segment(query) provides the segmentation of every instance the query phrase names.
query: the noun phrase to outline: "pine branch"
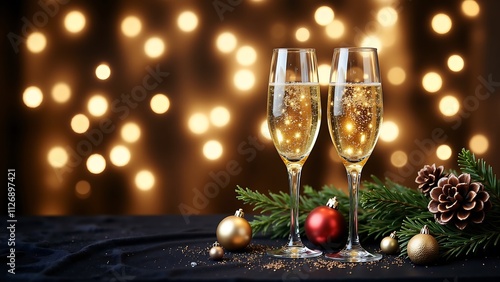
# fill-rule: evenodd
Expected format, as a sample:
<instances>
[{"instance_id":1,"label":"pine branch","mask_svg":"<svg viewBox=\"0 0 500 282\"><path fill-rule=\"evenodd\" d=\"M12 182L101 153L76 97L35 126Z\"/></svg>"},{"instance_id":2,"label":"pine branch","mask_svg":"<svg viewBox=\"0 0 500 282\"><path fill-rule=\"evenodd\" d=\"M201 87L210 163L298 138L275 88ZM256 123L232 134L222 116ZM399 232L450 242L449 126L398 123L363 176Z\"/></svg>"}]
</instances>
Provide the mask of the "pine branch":
<instances>
[{"instance_id":1,"label":"pine branch","mask_svg":"<svg viewBox=\"0 0 500 282\"><path fill-rule=\"evenodd\" d=\"M248 188L243 188L239 186L236 187L237 199L241 200L246 204L254 205L253 211L258 211L265 215L256 215L250 223L254 234L260 232L266 234L270 234L272 238L282 238L287 236L290 231L290 204L290 195L280 191L278 194L270 192L268 196L257 191L253 191ZM299 226L303 226L306 218L310 211L320 205L325 205L330 198L337 197L339 204L339 211L343 212L348 211L349 203L347 195L340 190L332 186L324 186L321 191L317 191L309 186L305 186L303 194L300 198L299 205ZM301 232L303 236L305 232L302 228Z\"/></svg>"},{"instance_id":2,"label":"pine branch","mask_svg":"<svg viewBox=\"0 0 500 282\"><path fill-rule=\"evenodd\" d=\"M461 169L463 173L469 173L473 181L479 182L483 183L483 184L490 195L495 197L497 200L500 199L500 183L497 179L492 167L486 163L483 159L476 159L475 155L468 150L462 149L458 157L458 164Z\"/></svg>"},{"instance_id":3,"label":"pine branch","mask_svg":"<svg viewBox=\"0 0 500 282\"><path fill-rule=\"evenodd\" d=\"M436 238L440 247L440 256L446 260L475 254L486 251L490 248L496 248L500 247L500 230L494 222L480 224L462 231L457 230L453 225L441 225L434 221L422 218L412 218L408 217L403 220L402 228L398 231L398 240L401 247L401 256L407 256L407 246L408 242L414 235L418 234L424 225L428 226L430 234Z\"/></svg>"},{"instance_id":4,"label":"pine branch","mask_svg":"<svg viewBox=\"0 0 500 282\"><path fill-rule=\"evenodd\" d=\"M427 206L429 201L423 194L416 190L405 187L390 180L386 179L384 183L375 176L372 176L373 182L364 181L364 186L368 189L361 194L360 201L361 207L367 211L360 218L359 232L364 236L371 237L375 239L383 237L400 228L403 220L406 216L413 217L432 218L432 214L421 212L427 210Z\"/></svg>"},{"instance_id":5,"label":"pine branch","mask_svg":"<svg viewBox=\"0 0 500 282\"><path fill-rule=\"evenodd\" d=\"M496 226L500 226L500 205L500 183L493 171L493 168L482 159L476 159L475 155L468 150L462 149L458 157L458 164L463 173L470 173L472 181L483 183L485 189L489 194L493 209L486 213L485 222L496 222Z\"/></svg>"},{"instance_id":6,"label":"pine branch","mask_svg":"<svg viewBox=\"0 0 500 282\"><path fill-rule=\"evenodd\" d=\"M237 199L241 200L246 204L254 205L253 211L260 211L261 213L265 213L268 215L257 215L250 223L254 234L259 232L266 233L271 233L273 238L280 237L287 233L286 222L283 224L285 218L289 209L289 204L290 200L289 196L281 192L278 194L273 194L269 197L257 191L253 191L248 188L244 188L237 186L236 191L237 195ZM289 221L288 226L289 228Z\"/></svg>"},{"instance_id":7,"label":"pine branch","mask_svg":"<svg viewBox=\"0 0 500 282\"><path fill-rule=\"evenodd\" d=\"M349 200L348 195L341 190L337 188L332 185L328 186L324 185L322 189L318 191L314 189L310 186L304 186L303 196L301 196L301 209L308 213L318 206L322 205L326 205L330 198L336 197L339 204L338 208L341 213L345 216L347 216L349 212Z\"/></svg>"}]
</instances>

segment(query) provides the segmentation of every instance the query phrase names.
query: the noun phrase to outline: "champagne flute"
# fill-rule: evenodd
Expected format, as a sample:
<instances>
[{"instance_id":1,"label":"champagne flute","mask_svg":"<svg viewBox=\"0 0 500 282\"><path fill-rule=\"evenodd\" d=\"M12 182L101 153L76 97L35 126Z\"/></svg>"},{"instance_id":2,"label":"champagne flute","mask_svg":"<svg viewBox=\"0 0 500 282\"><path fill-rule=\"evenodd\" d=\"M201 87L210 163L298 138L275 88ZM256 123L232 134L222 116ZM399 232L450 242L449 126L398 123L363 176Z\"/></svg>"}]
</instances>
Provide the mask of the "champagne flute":
<instances>
[{"instance_id":1,"label":"champagne flute","mask_svg":"<svg viewBox=\"0 0 500 282\"><path fill-rule=\"evenodd\" d=\"M358 210L358 194L362 169L372 152L378 139L380 127L382 122L383 108L382 90L379 69L377 52L376 48L338 48L334 49L329 83L327 115L328 126L333 143L346 169L349 188L350 207L349 216L349 234L347 244L340 252L326 254L327 258L345 262L367 262L382 259L382 254L371 254L362 247L359 241L357 216Z\"/></svg>"},{"instance_id":2,"label":"champagne flute","mask_svg":"<svg viewBox=\"0 0 500 282\"><path fill-rule=\"evenodd\" d=\"M269 81L267 104L267 117L268 125L274 145L287 168L289 179L291 204L290 211L290 232L288 244L281 248L267 252L269 256L284 258L306 258L319 256L323 253L318 250L311 250L302 243L299 230L299 207L300 179L302 167L309 155L315 143L320 127L321 115L320 90L315 49L279 48L273 50Z\"/></svg>"}]
</instances>

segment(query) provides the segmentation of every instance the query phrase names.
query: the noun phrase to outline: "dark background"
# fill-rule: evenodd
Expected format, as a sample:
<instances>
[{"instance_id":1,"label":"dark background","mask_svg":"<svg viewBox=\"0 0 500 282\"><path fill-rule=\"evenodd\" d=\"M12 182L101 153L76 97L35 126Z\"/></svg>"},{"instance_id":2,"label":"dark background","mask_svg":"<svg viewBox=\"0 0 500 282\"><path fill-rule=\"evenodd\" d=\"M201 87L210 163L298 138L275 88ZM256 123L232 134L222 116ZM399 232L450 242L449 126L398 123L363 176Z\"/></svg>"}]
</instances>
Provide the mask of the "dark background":
<instances>
[{"instance_id":1,"label":"dark background","mask_svg":"<svg viewBox=\"0 0 500 282\"><path fill-rule=\"evenodd\" d=\"M232 213L243 204L236 199L234 189L238 185L263 192L289 191L286 170L271 142L261 134L260 127L265 118L268 73L272 47L313 47L317 49L318 63L329 65L334 47L359 46L366 35L381 37L382 47L379 51L384 93L384 119L395 122L399 128L399 137L393 142L379 141L363 172L363 179L368 180L370 175L387 176L413 188L416 173L423 165L434 163L457 170L456 156L461 149L469 147L470 137L482 133L490 142L486 152L478 155L494 167L499 167L500 73L500 20L497 13L500 9L499 1L477 1L481 10L476 18L465 16L461 9L461 1L185 1L58 1L58 12L37 29L47 37L47 45L41 53L30 53L23 42L16 53L8 37L9 32L23 36L23 25L42 9L38 1L1 1L1 80L2 105L1 118L4 135L1 153L4 173L9 168L16 169L16 214L177 214L186 211L194 213ZM85 165L85 158L60 178L47 161L47 152L54 146L75 148L85 136L73 132L70 126L71 117L78 113L86 113L86 104L92 93L101 92L111 102L141 84L148 66L170 73L125 119L109 110L103 118L91 118L90 128L98 128L102 119L109 118L116 129L104 135L102 140L91 152L103 155L107 162L106 169L98 175L90 173ZM333 152L324 114L319 136L302 174L302 184L319 189L327 183L346 189L345 170ZM223 127L210 126L206 134L193 134L188 128L188 119L195 112L208 113L214 106L225 106L231 113L230 123ZM315 10L324 5L329 6L345 27L343 37L331 39L314 19ZM63 27L64 15L73 10L80 10L87 17L84 31L70 35ZM127 145L133 156L125 167L117 167L109 162L109 151L116 144ZM134 14L142 20L142 31L137 37L127 38L120 32L122 18ZM438 110L439 99L451 93L459 100L461 109L454 117L446 118ZM143 44L151 36L161 37L167 46L164 54L156 59L144 55ZM441 73L443 87L437 93L429 94L420 86L423 75L431 70ZM38 108L27 108L21 99L25 88L31 85L39 86L45 96ZM137 143L128 144L120 140L119 128L128 121L141 125L141 136ZM68 102L59 105L51 98L50 89L58 80L70 84L72 95ZM233 83L233 74L240 69L252 70L256 83L247 91L238 90ZM445 35L436 34L430 27L431 18L438 13L446 13L453 21L452 29ZM239 66L235 59L236 50L245 44L257 50L257 62L247 67ZM238 40L236 49L229 53L220 53L215 45L217 35L227 31L232 32ZM198 16L198 25L193 32L182 32L177 25L177 16L188 9ZM148 192L137 189L134 183L135 173L146 168L155 176L155 185ZM387 28L377 23L376 14L384 6L393 7L398 13L397 25ZM148 100L156 93L164 93L170 100L170 108L164 115L152 113ZM223 155L217 160L207 160L202 153L202 145L213 138L223 145ZM387 70L396 66L403 68L407 77L401 85L392 85L387 78ZM445 61L453 53L459 53L465 61L465 69L456 73L449 70ZM111 66L111 77L103 82L95 77L94 70L103 60ZM390 155L398 149L410 157L406 166L398 168L391 164ZM438 159L434 151L442 143L452 148L452 156L446 160ZM75 193L75 184L83 180L90 184L91 192L83 196ZM305 42L296 41L295 31L300 27L306 27L312 36ZM442 130L445 140L432 140L434 130ZM206 186L216 189L210 197L200 196ZM239 167L235 175L227 174L227 164ZM323 110L326 114L326 86L322 85ZM211 173L230 176L218 182L211 177ZM481 77L492 82L489 89L481 86ZM255 138L256 146L249 142L249 138Z\"/></svg>"}]
</instances>

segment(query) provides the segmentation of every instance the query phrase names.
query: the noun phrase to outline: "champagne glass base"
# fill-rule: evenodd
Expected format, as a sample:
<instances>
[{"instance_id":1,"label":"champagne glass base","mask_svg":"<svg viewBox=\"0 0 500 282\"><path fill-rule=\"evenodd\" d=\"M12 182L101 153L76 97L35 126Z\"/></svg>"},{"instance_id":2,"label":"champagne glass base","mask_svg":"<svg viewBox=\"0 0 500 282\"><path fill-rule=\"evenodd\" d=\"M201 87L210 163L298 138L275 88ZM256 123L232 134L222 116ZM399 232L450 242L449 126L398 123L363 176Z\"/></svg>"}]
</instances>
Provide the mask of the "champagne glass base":
<instances>
[{"instance_id":1,"label":"champagne glass base","mask_svg":"<svg viewBox=\"0 0 500 282\"><path fill-rule=\"evenodd\" d=\"M270 256L278 258L310 258L317 257L321 255L322 255L322 251L316 250L312 250L304 246L286 246L279 249L273 250L267 252L267 255Z\"/></svg>"},{"instance_id":2,"label":"champagne glass base","mask_svg":"<svg viewBox=\"0 0 500 282\"><path fill-rule=\"evenodd\" d=\"M375 253L375 254L370 253L362 248L358 248L360 249L344 249L340 251L337 253L331 253L325 254L325 258L331 259L342 262L366 262L377 261L381 259L383 255L379 254Z\"/></svg>"}]
</instances>

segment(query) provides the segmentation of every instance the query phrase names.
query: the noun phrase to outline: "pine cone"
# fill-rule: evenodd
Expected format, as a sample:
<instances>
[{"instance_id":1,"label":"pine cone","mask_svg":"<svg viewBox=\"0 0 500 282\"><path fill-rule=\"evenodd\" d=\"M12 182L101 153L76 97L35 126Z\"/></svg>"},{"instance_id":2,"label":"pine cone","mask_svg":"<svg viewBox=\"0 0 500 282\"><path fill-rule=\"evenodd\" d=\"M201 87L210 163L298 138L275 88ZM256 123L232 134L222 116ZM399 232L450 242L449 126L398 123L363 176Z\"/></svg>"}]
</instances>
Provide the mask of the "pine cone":
<instances>
[{"instance_id":1,"label":"pine cone","mask_svg":"<svg viewBox=\"0 0 500 282\"><path fill-rule=\"evenodd\" d=\"M430 191L431 200L428 205L428 209L434 216L437 222L443 225L449 223L453 223L458 229L463 230L467 226L469 222L478 223L482 223L485 217L485 212L491 208L491 204L488 192L484 190L483 184L478 182L471 183L471 178L469 174L462 174L457 178L453 173L448 177L444 177L440 179L437 186Z\"/></svg>"},{"instance_id":2,"label":"pine cone","mask_svg":"<svg viewBox=\"0 0 500 282\"><path fill-rule=\"evenodd\" d=\"M418 173L418 175L414 181L418 184L418 188L423 194L427 195L432 188L436 187L438 182L441 178L445 176L443 172L445 167L441 166L436 168L435 164L430 165L425 165Z\"/></svg>"}]
</instances>

